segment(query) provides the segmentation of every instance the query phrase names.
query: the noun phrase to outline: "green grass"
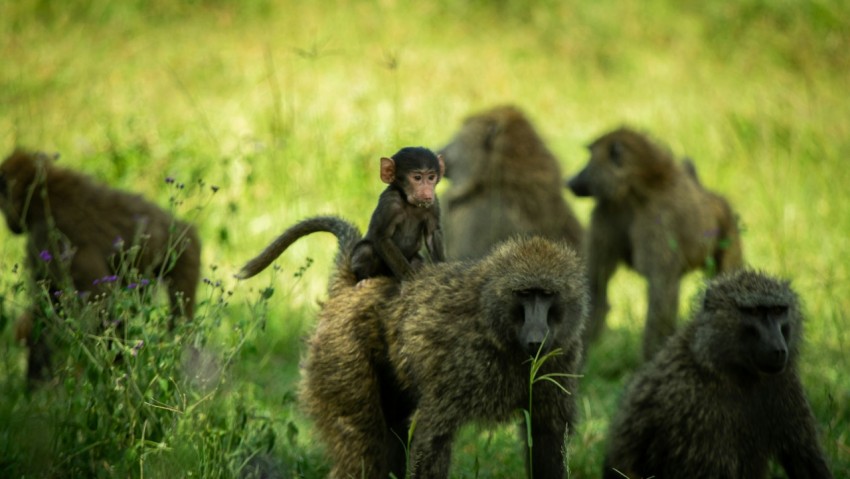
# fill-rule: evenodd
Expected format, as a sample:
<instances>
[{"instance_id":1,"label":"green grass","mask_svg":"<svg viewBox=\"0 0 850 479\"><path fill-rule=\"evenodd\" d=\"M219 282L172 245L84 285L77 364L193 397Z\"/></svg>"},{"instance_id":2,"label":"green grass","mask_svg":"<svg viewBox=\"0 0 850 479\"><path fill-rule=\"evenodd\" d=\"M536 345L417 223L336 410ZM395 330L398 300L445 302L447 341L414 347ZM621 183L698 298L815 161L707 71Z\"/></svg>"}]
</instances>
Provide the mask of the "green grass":
<instances>
[{"instance_id":1,"label":"green grass","mask_svg":"<svg viewBox=\"0 0 850 479\"><path fill-rule=\"evenodd\" d=\"M328 468L319 447L293 401L303 337L312 327L336 245L334 238L318 235L297 243L278 262L280 271L237 284L231 275L284 228L307 216L334 212L365 227L380 189L377 159L407 145L442 146L471 112L509 101L527 110L569 175L586 161L585 145L601 132L624 123L649 131L679 154L693 156L704 182L730 198L743 220L745 254L750 265L793 279L808 311L807 342L801 369L836 478L850 475L850 321L850 171L843 162L850 155L849 6L837 0L708 2L685 6L671 0L574 2L464 1L239 2L230 0L70 1L23 0L0 3L0 153L18 144L62 153L60 161L119 187L141 192L166 207L173 193L163 181L169 175L195 188L177 208L180 215L197 223L204 240L204 275L222 285L200 284L199 325L193 333L226 368L208 399L190 386L163 389L182 413L159 432L162 446L129 439L138 454L84 462L103 476L111 470L155 478L176 467L207 478L235 475L247 451L265 451L282 468L319 478ZM21 374L26 351L13 341L10 323L26 306L22 239L0 232L0 433L0 476L31 477L70 454L50 434L56 423L81 421L85 396L77 391L63 411L50 391L24 396ZM570 468L577 478L599 474L607 425L625 380L637 365L645 304L643 279L621 270L612 284L611 328L592 352L577 396L584 417L570 444ZM525 467L514 427L493 431L469 427L461 435L455 452L456 477L518 477ZM701 278L691 275L682 291L683 316ZM592 203L569 196L585 223ZM126 418L104 408L96 418ZM303 275L294 276L309 258L314 261ZM275 291L266 303L259 299L269 286ZM222 188L212 196L206 185ZM133 414L148 414L142 404Z\"/></svg>"}]
</instances>

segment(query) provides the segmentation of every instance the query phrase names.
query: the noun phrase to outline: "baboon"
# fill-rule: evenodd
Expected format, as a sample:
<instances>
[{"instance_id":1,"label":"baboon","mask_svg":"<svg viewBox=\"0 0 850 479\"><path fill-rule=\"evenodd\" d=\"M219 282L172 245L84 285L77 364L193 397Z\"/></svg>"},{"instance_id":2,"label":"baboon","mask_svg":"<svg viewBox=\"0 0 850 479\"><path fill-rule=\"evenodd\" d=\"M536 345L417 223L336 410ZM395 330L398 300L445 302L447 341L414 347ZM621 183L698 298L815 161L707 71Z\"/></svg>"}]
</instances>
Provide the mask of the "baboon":
<instances>
[{"instance_id":1,"label":"baboon","mask_svg":"<svg viewBox=\"0 0 850 479\"><path fill-rule=\"evenodd\" d=\"M263 268L298 238L316 231L334 232L340 244L335 271L304 361L299 397L306 412L315 420L318 437L326 444L334 478L403 476L408 466L412 477L430 478L448 477L454 433L469 420L489 424L517 418L518 410L531 408L532 477L565 477L564 441L576 422L576 377L557 375L575 373L580 362L582 330L588 303L585 274L580 259L567 244L538 237L506 241L481 260L427 264L403 283L384 276L359 284L351 265L351 252L359 239L359 230L339 218L321 217L304 220L285 231L271 247L244 267L240 276L247 277ZM528 387L532 356L556 353L544 362L537 377L552 373L557 385L543 379L534 385L531 405ZM403 447L409 426L414 429L408 465Z\"/></svg>"},{"instance_id":2,"label":"baboon","mask_svg":"<svg viewBox=\"0 0 850 479\"><path fill-rule=\"evenodd\" d=\"M692 320L673 336L652 360L639 370L625 392L620 408L610 427L603 477L622 478L621 472L632 478L767 478L769 460L777 460L789 478L832 478L818 440L815 421L797 372L797 360L803 336L803 320L798 298L788 282L752 270L741 270L720 277L708 283Z\"/></svg>"},{"instance_id":3,"label":"baboon","mask_svg":"<svg viewBox=\"0 0 850 479\"><path fill-rule=\"evenodd\" d=\"M56 166L49 155L17 149L0 165L0 207L10 230L15 234L27 234L27 263L34 282L44 285L52 296L68 284L84 296L93 297L105 292L109 282L119 273L120 260L133 261L132 266L142 274L158 276L168 281L172 316L193 317L196 290L199 274L201 244L194 226L174 219L170 214L139 196L106 187L79 173ZM44 338L32 324L44 320L34 305L19 321L18 330L26 335L29 348L28 375L31 379L41 378L49 364L49 352ZM129 252L132 246L139 246L137 255Z\"/></svg>"},{"instance_id":4,"label":"baboon","mask_svg":"<svg viewBox=\"0 0 850 479\"><path fill-rule=\"evenodd\" d=\"M736 218L729 204L720 196L701 187L692 163L676 164L671 154L641 134L626 128L621 128L601 136L589 146L591 157L585 168L567 182L567 186L578 196L592 196L596 201L585 245L591 297L591 312L585 339L586 344L595 339L603 329L608 308L607 285L621 260L648 280L648 308L643 345L643 357L650 359L668 336L674 332L678 308L680 278L688 271L702 267L708 271L720 273L734 270L744 265Z\"/></svg>"},{"instance_id":5,"label":"baboon","mask_svg":"<svg viewBox=\"0 0 850 479\"><path fill-rule=\"evenodd\" d=\"M472 259L482 257L496 244L518 234L538 235L552 239L563 239L580 252L584 231L564 197L561 183L562 173L557 160L522 111L513 106L500 106L467 118L460 130L441 151L446 161L446 176L451 182L450 188L443 193L444 223L447 257L453 259Z\"/></svg>"},{"instance_id":6,"label":"baboon","mask_svg":"<svg viewBox=\"0 0 850 479\"><path fill-rule=\"evenodd\" d=\"M423 147L405 147L390 158L381 158L380 177L388 186L381 195L374 211L366 234L354 249L352 262L354 271L359 281L378 275L393 276L400 280L409 278L414 270L424 264L420 251L424 242L432 261L443 261L445 257L440 220L440 212L435 189L445 170L444 159Z\"/></svg>"}]
</instances>

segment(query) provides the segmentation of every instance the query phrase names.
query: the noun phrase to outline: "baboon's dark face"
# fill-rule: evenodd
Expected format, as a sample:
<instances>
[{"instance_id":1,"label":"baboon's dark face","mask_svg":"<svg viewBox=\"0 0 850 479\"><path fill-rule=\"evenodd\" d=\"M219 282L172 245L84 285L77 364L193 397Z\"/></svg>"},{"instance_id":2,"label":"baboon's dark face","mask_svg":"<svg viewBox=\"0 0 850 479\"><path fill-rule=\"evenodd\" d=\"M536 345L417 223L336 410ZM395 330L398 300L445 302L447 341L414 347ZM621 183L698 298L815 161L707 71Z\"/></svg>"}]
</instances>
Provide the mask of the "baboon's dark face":
<instances>
[{"instance_id":1,"label":"baboon's dark face","mask_svg":"<svg viewBox=\"0 0 850 479\"><path fill-rule=\"evenodd\" d=\"M475 116L466 120L461 129L439 152L444 157L446 166L445 177L456 183L462 183L470 180L474 173L474 166L487 164L492 150L497 123L494 119L481 116Z\"/></svg>"},{"instance_id":2,"label":"baboon's dark face","mask_svg":"<svg viewBox=\"0 0 850 479\"><path fill-rule=\"evenodd\" d=\"M59 156L53 156L38 152L29 152L21 149L17 149L0 164L0 207L5 217L10 230L15 234L19 234L23 232L28 207L31 211L33 198L35 194L36 186L45 182L51 168L51 162Z\"/></svg>"},{"instance_id":3,"label":"baboon's dark face","mask_svg":"<svg viewBox=\"0 0 850 479\"><path fill-rule=\"evenodd\" d=\"M779 374L785 369L789 356L788 343L791 332L791 322L789 318L788 307L783 305L757 305L757 306L738 307L741 317L741 339L743 343L743 350L751 352L751 365L754 370L766 374Z\"/></svg>"},{"instance_id":4,"label":"baboon's dark face","mask_svg":"<svg viewBox=\"0 0 850 479\"><path fill-rule=\"evenodd\" d=\"M20 214L20 201L16 201L16 196L19 196L23 193L15 190L16 182L8 177L4 172L0 171L0 211L2 211L10 231L15 234L21 234L23 231L23 227Z\"/></svg>"},{"instance_id":5,"label":"baboon's dark face","mask_svg":"<svg viewBox=\"0 0 850 479\"><path fill-rule=\"evenodd\" d=\"M543 289L526 289L513 292L513 304L510 311L511 318L515 327L516 336L522 349L531 356L535 356L538 352L542 355L552 350L558 336L557 331L563 321L564 309L557 293Z\"/></svg>"},{"instance_id":6,"label":"baboon's dark face","mask_svg":"<svg viewBox=\"0 0 850 479\"><path fill-rule=\"evenodd\" d=\"M593 197L599 200L616 201L624 200L628 192L630 177L629 170L633 162L632 154L626 145L618 138L606 135L593 143L589 148L591 157L586 166L577 174L568 180L567 185L577 197Z\"/></svg>"}]
</instances>

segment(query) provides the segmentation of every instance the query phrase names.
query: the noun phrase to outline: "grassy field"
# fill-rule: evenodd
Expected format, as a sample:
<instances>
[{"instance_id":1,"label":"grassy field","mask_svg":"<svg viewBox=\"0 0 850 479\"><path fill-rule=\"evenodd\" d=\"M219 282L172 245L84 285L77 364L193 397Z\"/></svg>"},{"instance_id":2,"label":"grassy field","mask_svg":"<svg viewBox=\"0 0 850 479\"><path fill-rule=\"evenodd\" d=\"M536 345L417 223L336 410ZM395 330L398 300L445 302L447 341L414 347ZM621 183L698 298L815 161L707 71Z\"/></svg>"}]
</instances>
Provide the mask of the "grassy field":
<instances>
[{"instance_id":1,"label":"grassy field","mask_svg":"<svg viewBox=\"0 0 850 479\"><path fill-rule=\"evenodd\" d=\"M741 216L748 264L793 280L809 313L801 371L822 433L821 438L836 477L850 477L850 170L840 161L850 155L850 5L836 0L707 2L691 5L670 0L593 2L448 0L421 2L398 0L320 2L207 0L45 1L0 2L0 153L19 145L62 153L59 161L116 186L137 191L198 224L204 243L199 319L173 339L135 319L124 340L131 345L144 338L143 351L117 373L102 367L79 372L69 365L63 380L27 395L23 380L26 351L14 341L11 324L28 304L22 262L24 242L3 228L0 241L0 469L2 477L119 476L160 477L233 477L248 463L272 465L285 476L321 477L328 464L293 399L303 345L324 294L335 241L328 235L301 240L277 262L280 269L238 284L231 275L284 228L309 215L333 213L365 227L380 190L377 159L407 145L442 146L467 114L502 103L515 103L528 112L569 175L583 165L589 140L622 123L650 132L677 153L694 158L704 183L728 196ZM637 365L645 304L643 279L621 270L612 285L611 328L592 351L579 395L583 421L570 442L570 468L574 477L599 476L607 424L625 381ZM457 443L452 477L521 477L522 461L512 427L492 430L469 427ZM692 274L683 289L682 318L702 278ZM565 194L586 224L592 203ZM200 345L201 358L181 357L179 342ZM101 365L106 353L99 340L89 360ZM200 381L173 380L188 368ZM187 187L179 190L164 181L169 175ZM145 313L156 322L162 305Z\"/></svg>"}]
</instances>

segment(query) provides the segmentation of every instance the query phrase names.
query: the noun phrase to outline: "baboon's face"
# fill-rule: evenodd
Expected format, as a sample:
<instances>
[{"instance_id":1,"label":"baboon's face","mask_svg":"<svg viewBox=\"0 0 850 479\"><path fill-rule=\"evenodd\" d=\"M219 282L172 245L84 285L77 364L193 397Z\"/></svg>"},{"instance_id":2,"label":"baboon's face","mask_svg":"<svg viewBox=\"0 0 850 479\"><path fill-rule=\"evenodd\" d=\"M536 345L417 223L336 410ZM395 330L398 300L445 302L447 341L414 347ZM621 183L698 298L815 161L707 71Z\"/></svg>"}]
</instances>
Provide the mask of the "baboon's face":
<instances>
[{"instance_id":1,"label":"baboon's face","mask_svg":"<svg viewBox=\"0 0 850 479\"><path fill-rule=\"evenodd\" d=\"M567 181L567 185L577 197L593 197L598 200L619 201L624 200L628 192L629 179L629 169L634 161L631 153L625 144L615 137L604 136L589 146L591 157L584 169Z\"/></svg>"},{"instance_id":2,"label":"baboon's face","mask_svg":"<svg viewBox=\"0 0 850 479\"><path fill-rule=\"evenodd\" d=\"M488 157L492 154L497 128L497 120L482 116L476 116L466 120L461 129L440 151L445 160L446 170L445 177L449 179L456 184L460 184L470 180L474 173L475 165L483 165L488 163Z\"/></svg>"},{"instance_id":3,"label":"baboon's face","mask_svg":"<svg viewBox=\"0 0 850 479\"><path fill-rule=\"evenodd\" d=\"M791 322L789 318L789 308L784 305L756 305L754 306L739 306L738 311L741 317L740 326L740 335L742 343L742 351L749 352L750 367L755 371L766 374L779 374L785 369L789 356L788 343L791 332Z\"/></svg>"},{"instance_id":4,"label":"baboon's face","mask_svg":"<svg viewBox=\"0 0 850 479\"><path fill-rule=\"evenodd\" d=\"M24 231L25 215L25 208L29 207L35 190L34 185L44 181L50 167L51 156L41 153L32 153L20 150L16 150L0 164L0 209L5 217L10 230L16 234L20 234Z\"/></svg>"},{"instance_id":5,"label":"baboon's face","mask_svg":"<svg viewBox=\"0 0 850 479\"><path fill-rule=\"evenodd\" d=\"M10 181L7 175L0 169L0 210L3 214L10 230L15 234L21 234L23 231L18 202L14 201L17 192L14 191L16 186L14 180Z\"/></svg>"},{"instance_id":6,"label":"baboon's face","mask_svg":"<svg viewBox=\"0 0 850 479\"><path fill-rule=\"evenodd\" d=\"M511 319L514 325L516 336L522 349L531 356L535 356L538 352L542 355L552 350L558 336L558 331L564 319L564 311L559 294L543 289L526 289L513 292L513 304L510 310Z\"/></svg>"}]
</instances>

